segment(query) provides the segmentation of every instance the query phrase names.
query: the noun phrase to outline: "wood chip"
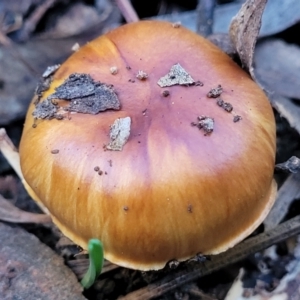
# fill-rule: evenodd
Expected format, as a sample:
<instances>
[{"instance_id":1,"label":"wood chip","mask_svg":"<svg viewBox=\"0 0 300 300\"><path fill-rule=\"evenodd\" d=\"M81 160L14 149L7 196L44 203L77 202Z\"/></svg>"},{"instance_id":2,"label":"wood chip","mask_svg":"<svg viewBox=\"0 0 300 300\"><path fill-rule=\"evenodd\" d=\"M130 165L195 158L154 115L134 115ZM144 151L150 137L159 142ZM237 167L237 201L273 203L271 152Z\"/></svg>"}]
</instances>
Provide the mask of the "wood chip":
<instances>
[{"instance_id":1,"label":"wood chip","mask_svg":"<svg viewBox=\"0 0 300 300\"><path fill-rule=\"evenodd\" d=\"M170 70L168 74L164 76L159 79L158 84L160 87L164 87L176 85L190 85L194 83L195 83L194 79L190 76L184 68L178 63L174 65L173 65Z\"/></svg>"},{"instance_id":2,"label":"wood chip","mask_svg":"<svg viewBox=\"0 0 300 300\"><path fill-rule=\"evenodd\" d=\"M130 117L126 117L124 118L120 118L116 120L115 120L110 129L110 141L108 145L106 145L105 149L110 150L116 151L120 151L122 150L130 135L131 118Z\"/></svg>"}]
</instances>

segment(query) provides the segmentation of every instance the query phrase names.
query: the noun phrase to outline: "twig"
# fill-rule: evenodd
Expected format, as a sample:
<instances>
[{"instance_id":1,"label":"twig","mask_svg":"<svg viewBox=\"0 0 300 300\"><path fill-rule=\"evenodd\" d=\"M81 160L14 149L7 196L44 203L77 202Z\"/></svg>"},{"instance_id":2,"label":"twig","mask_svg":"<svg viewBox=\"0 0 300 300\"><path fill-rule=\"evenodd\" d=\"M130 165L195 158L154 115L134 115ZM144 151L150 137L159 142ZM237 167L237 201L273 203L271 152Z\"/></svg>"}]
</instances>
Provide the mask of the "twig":
<instances>
[{"instance_id":1,"label":"twig","mask_svg":"<svg viewBox=\"0 0 300 300\"><path fill-rule=\"evenodd\" d=\"M16 47L16 45L11 41L13 40L9 39L0 29L0 44L1 44L10 49L10 52L13 57L17 60L21 62L30 72L33 76L38 77L39 75L38 71L27 62L23 57Z\"/></svg>"},{"instance_id":2,"label":"twig","mask_svg":"<svg viewBox=\"0 0 300 300\"><path fill-rule=\"evenodd\" d=\"M39 5L37 7L34 11L27 19L24 23L23 27L20 31L20 36L21 40L26 40L29 36L35 29L38 23L47 11L50 8L59 0L47 0L45 1Z\"/></svg>"},{"instance_id":3,"label":"twig","mask_svg":"<svg viewBox=\"0 0 300 300\"><path fill-rule=\"evenodd\" d=\"M17 223L34 223L38 224L51 223L52 221L50 216L45 214L40 214L27 212L20 209L15 206L3 197L0 194L0 220L8 222Z\"/></svg>"},{"instance_id":4,"label":"twig","mask_svg":"<svg viewBox=\"0 0 300 300\"><path fill-rule=\"evenodd\" d=\"M299 186L300 178L300 172L295 174L291 174L280 188L277 195L277 199L268 216L264 221L265 230L269 230L276 227L283 219L286 215L291 204L294 200L300 197L300 184Z\"/></svg>"},{"instance_id":5,"label":"twig","mask_svg":"<svg viewBox=\"0 0 300 300\"><path fill-rule=\"evenodd\" d=\"M27 190L26 186L28 185L25 180L22 173L20 163L20 157L18 152L14 145L8 136L5 129L4 128L0 128L0 150L10 165L15 171L25 187ZM49 212L47 208L39 201L36 201L37 204L45 214L49 214ZM32 193L31 196L33 196Z\"/></svg>"},{"instance_id":6,"label":"twig","mask_svg":"<svg viewBox=\"0 0 300 300\"><path fill-rule=\"evenodd\" d=\"M167 276L162 280L149 285L146 287L133 292L120 299L127 300L143 300L152 299L160 296L182 285L190 282L232 264L237 262L258 251L260 251L286 239L300 233L300 216L297 216L271 230L248 239L244 241L235 247L222 254L211 257L211 260L199 265L188 271L175 271Z\"/></svg>"},{"instance_id":7,"label":"twig","mask_svg":"<svg viewBox=\"0 0 300 300\"><path fill-rule=\"evenodd\" d=\"M10 139L7 135L6 131L4 128L0 128L0 150L13 169L14 169L18 176L21 180L22 181L24 180L20 165L20 159L19 154L17 150Z\"/></svg>"},{"instance_id":8,"label":"twig","mask_svg":"<svg viewBox=\"0 0 300 300\"><path fill-rule=\"evenodd\" d=\"M116 0L116 3L121 12L127 23L140 21L139 20L139 18L130 1L128 0Z\"/></svg>"},{"instance_id":9,"label":"twig","mask_svg":"<svg viewBox=\"0 0 300 300\"><path fill-rule=\"evenodd\" d=\"M214 9L216 5L216 0L198 0L197 13L197 33L201 35L206 37L212 34L213 21Z\"/></svg>"}]
</instances>

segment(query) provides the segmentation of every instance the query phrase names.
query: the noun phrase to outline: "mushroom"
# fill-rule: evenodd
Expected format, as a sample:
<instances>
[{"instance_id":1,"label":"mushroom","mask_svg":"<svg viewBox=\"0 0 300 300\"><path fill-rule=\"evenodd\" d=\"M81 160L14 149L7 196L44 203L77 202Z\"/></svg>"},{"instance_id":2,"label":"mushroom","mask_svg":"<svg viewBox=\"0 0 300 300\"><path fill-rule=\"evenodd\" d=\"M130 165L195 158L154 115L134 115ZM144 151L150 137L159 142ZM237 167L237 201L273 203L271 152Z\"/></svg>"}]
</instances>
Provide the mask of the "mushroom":
<instances>
[{"instance_id":1,"label":"mushroom","mask_svg":"<svg viewBox=\"0 0 300 300\"><path fill-rule=\"evenodd\" d=\"M20 145L21 166L28 191L49 210L54 222L66 236L86 250L89 239L96 238L102 240L105 258L118 265L139 270L155 270L163 268L169 260L184 261L198 254L211 255L220 253L235 245L254 231L262 222L270 210L276 196L276 184L273 178L275 154L275 122L271 106L264 93L239 66L213 44L181 26L176 28L166 21L142 21L121 26L92 41L78 50L52 74L41 83L29 108ZM233 108L229 113L217 104L218 99L206 97L209 91L220 86L222 90L219 96ZM140 69L147 73L147 80L133 80ZM111 76L110 67L117 67L118 73ZM116 149L107 149L116 142L120 143ZM162 94L168 84L168 98Z\"/></svg>"}]
</instances>

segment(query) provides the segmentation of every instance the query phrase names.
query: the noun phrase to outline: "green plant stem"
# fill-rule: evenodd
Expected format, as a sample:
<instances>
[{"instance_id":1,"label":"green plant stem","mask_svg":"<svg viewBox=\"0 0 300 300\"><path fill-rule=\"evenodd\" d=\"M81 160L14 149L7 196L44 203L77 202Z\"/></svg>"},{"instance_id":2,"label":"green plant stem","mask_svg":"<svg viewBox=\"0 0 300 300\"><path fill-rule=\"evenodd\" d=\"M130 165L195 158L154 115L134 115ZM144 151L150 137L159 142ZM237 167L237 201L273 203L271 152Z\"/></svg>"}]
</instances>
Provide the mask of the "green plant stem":
<instances>
[{"instance_id":1,"label":"green plant stem","mask_svg":"<svg viewBox=\"0 0 300 300\"><path fill-rule=\"evenodd\" d=\"M89 259L90 261L88 270L81 281L81 285L86 289L90 288L101 273L104 261L104 256L103 245L101 241L97 239L90 239L88 245Z\"/></svg>"}]
</instances>

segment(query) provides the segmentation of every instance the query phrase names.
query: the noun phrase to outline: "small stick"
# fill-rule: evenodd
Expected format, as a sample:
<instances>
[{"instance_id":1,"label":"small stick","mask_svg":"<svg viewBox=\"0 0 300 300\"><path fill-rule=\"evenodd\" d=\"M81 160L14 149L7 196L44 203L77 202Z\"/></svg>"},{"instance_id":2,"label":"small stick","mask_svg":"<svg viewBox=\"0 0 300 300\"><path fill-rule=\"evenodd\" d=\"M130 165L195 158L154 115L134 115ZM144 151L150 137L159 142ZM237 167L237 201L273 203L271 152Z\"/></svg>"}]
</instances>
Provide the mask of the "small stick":
<instances>
[{"instance_id":1,"label":"small stick","mask_svg":"<svg viewBox=\"0 0 300 300\"><path fill-rule=\"evenodd\" d=\"M128 294L120 299L125 300L143 300L152 299L160 296L168 292L177 288L182 285L198 279L213 272L244 259L249 255L267 248L274 244L278 243L284 240L300 233L300 215L299 215L279 225L275 228L248 239L242 242L233 248L219 255L211 256L211 260L197 265L188 271L175 271L166 276L161 280L148 285L148 286Z\"/></svg>"},{"instance_id":2,"label":"small stick","mask_svg":"<svg viewBox=\"0 0 300 300\"><path fill-rule=\"evenodd\" d=\"M127 23L135 22L139 21L139 18L130 1L128 0L116 0L116 3L121 12Z\"/></svg>"},{"instance_id":3,"label":"small stick","mask_svg":"<svg viewBox=\"0 0 300 300\"><path fill-rule=\"evenodd\" d=\"M0 150L6 159L17 174L19 178L20 178L22 182L24 179L21 169L20 164L20 159L19 154L17 150L8 136L5 129L4 128L0 128Z\"/></svg>"},{"instance_id":4,"label":"small stick","mask_svg":"<svg viewBox=\"0 0 300 300\"><path fill-rule=\"evenodd\" d=\"M20 161L20 157L18 152L16 148L8 136L5 129L4 128L0 128L0 150L10 165L14 170L18 176L25 187L25 189L27 184L23 176L23 174L21 170ZM45 214L49 214L49 212L47 208L39 201L35 202Z\"/></svg>"}]
</instances>

